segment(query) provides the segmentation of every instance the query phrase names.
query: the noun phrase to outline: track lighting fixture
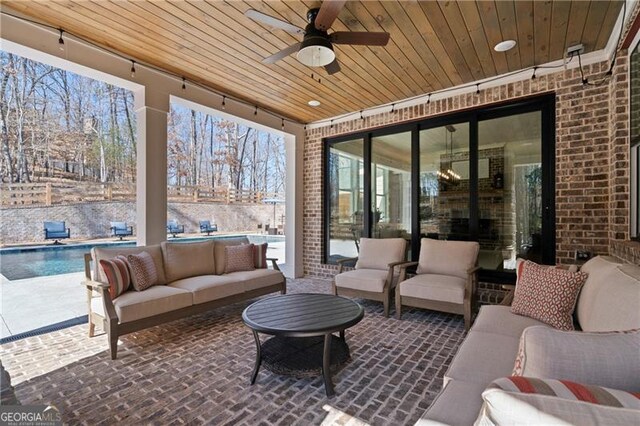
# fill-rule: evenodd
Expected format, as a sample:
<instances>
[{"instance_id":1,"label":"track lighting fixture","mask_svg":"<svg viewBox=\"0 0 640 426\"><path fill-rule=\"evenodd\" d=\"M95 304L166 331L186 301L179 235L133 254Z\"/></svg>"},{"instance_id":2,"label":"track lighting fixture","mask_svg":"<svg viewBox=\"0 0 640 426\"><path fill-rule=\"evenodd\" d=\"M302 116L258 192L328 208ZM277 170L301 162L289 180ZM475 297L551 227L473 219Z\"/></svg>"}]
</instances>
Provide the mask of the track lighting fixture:
<instances>
[{"instance_id":1,"label":"track lighting fixture","mask_svg":"<svg viewBox=\"0 0 640 426\"><path fill-rule=\"evenodd\" d=\"M226 97L224 94L222 97L222 109L225 110L226 108Z\"/></svg>"},{"instance_id":2,"label":"track lighting fixture","mask_svg":"<svg viewBox=\"0 0 640 426\"><path fill-rule=\"evenodd\" d=\"M257 116L258 112L258 106L255 106L254 115L255 116Z\"/></svg>"},{"instance_id":3,"label":"track lighting fixture","mask_svg":"<svg viewBox=\"0 0 640 426\"><path fill-rule=\"evenodd\" d=\"M64 32L60 27L59 32L59 38L58 42L59 44L59 49L62 51L64 51L65 45L64 47L65 43L63 37L63 32Z\"/></svg>"},{"instance_id":4,"label":"track lighting fixture","mask_svg":"<svg viewBox=\"0 0 640 426\"><path fill-rule=\"evenodd\" d=\"M186 81L185 77L182 77L182 90L185 91L186 89Z\"/></svg>"},{"instance_id":5,"label":"track lighting fixture","mask_svg":"<svg viewBox=\"0 0 640 426\"><path fill-rule=\"evenodd\" d=\"M135 61L133 60L131 60L131 67L130 72L131 78L135 78L136 69L135 68Z\"/></svg>"},{"instance_id":6,"label":"track lighting fixture","mask_svg":"<svg viewBox=\"0 0 640 426\"><path fill-rule=\"evenodd\" d=\"M531 79L534 80L536 79L536 75L537 67L534 66L533 69L533 73Z\"/></svg>"}]
</instances>

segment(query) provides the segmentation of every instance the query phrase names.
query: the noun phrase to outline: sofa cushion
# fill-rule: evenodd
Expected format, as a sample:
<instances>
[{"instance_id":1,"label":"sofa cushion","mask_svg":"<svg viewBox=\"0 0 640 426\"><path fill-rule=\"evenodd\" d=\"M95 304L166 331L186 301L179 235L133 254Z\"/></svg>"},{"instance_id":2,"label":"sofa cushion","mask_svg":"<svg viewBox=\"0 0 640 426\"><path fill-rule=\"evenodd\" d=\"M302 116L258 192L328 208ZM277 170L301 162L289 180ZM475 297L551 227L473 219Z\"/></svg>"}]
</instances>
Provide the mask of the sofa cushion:
<instances>
[{"instance_id":1,"label":"sofa cushion","mask_svg":"<svg viewBox=\"0 0 640 426\"><path fill-rule=\"evenodd\" d=\"M215 264L215 272L218 276L224 274L226 262L226 254L225 247L230 245L249 244L247 237L238 237L234 238L230 238L216 239L214 250Z\"/></svg>"},{"instance_id":2,"label":"sofa cushion","mask_svg":"<svg viewBox=\"0 0 640 426\"><path fill-rule=\"evenodd\" d=\"M406 241L402 238L385 238L381 239L369 238L361 238L359 244L359 249L358 260L355 267L357 269L367 269L388 270L388 264L403 261L405 257Z\"/></svg>"},{"instance_id":3,"label":"sofa cushion","mask_svg":"<svg viewBox=\"0 0 640 426\"><path fill-rule=\"evenodd\" d=\"M157 284L158 284L158 273L153 259L148 253L143 251L143 252L136 254L129 254L127 257L127 261L130 269L131 281L133 288L137 291L143 291Z\"/></svg>"},{"instance_id":4,"label":"sofa cushion","mask_svg":"<svg viewBox=\"0 0 640 426\"><path fill-rule=\"evenodd\" d=\"M227 246L225 247L226 261L225 270L225 274L240 271L250 271L255 269L254 258L254 248L253 244L241 244L243 245Z\"/></svg>"},{"instance_id":5,"label":"sofa cushion","mask_svg":"<svg viewBox=\"0 0 640 426\"><path fill-rule=\"evenodd\" d=\"M245 292L282 283L285 281L284 275L279 271L271 269L256 269L251 271L240 271L227 274L230 278L240 282Z\"/></svg>"},{"instance_id":6,"label":"sofa cushion","mask_svg":"<svg viewBox=\"0 0 640 426\"><path fill-rule=\"evenodd\" d=\"M170 287L185 290L191 292L193 296L193 304L198 304L220 299L226 297L241 293L244 291L242 283L232 277L225 275L220 276L216 275L200 275L202 276L190 277L175 281L168 286Z\"/></svg>"},{"instance_id":7,"label":"sofa cushion","mask_svg":"<svg viewBox=\"0 0 640 426\"><path fill-rule=\"evenodd\" d=\"M201 242L182 243L168 242L162 242L161 245L167 281L172 282L180 279L202 275L215 275L214 250L215 241L211 240Z\"/></svg>"},{"instance_id":8,"label":"sofa cushion","mask_svg":"<svg viewBox=\"0 0 640 426\"><path fill-rule=\"evenodd\" d=\"M400 283L399 290L402 296L413 297L428 300L439 301L458 304L462 304L464 300L464 293L466 280L455 276L431 274L420 274Z\"/></svg>"},{"instance_id":9,"label":"sofa cushion","mask_svg":"<svg viewBox=\"0 0 640 426\"><path fill-rule=\"evenodd\" d=\"M525 424L536 425L540 424L569 425L621 425L640 424L640 400L637 396L623 391L594 386L587 386L571 382L552 379L544 379L517 377L507 377L496 380L482 394L484 404L476 425L496 425Z\"/></svg>"},{"instance_id":10,"label":"sofa cushion","mask_svg":"<svg viewBox=\"0 0 640 426\"><path fill-rule=\"evenodd\" d=\"M99 261L102 259L110 259L118 255L128 256L130 254L138 254L144 251L146 251L153 259L158 277L158 284L163 285L167 283L166 277L164 271L163 257L160 245L152 245L148 246L128 247L92 247L91 252L92 258L94 262L93 269L93 276L95 280L105 283L108 281L99 265Z\"/></svg>"},{"instance_id":11,"label":"sofa cushion","mask_svg":"<svg viewBox=\"0 0 640 426\"><path fill-rule=\"evenodd\" d=\"M572 316L579 292L586 279L587 274L583 272L571 272L542 265L538 265L529 261L525 261L518 264L518 279L511 309L513 313L536 319L561 330L574 330Z\"/></svg>"},{"instance_id":12,"label":"sofa cushion","mask_svg":"<svg viewBox=\"0 0 640 426\"><path fill-rule=\"evenodd\" d=\"M363 291L382 293L388 274L388 270L370 269L357 269L337 274L334 279L336 286L342 288L346 288Z\"/></svg>"},{"instance_id":13,"label":"sofa cushion","mask_svg":"<svg viewBox=\"0 0 640 426\"><path fill-rule=\"evenodd\" d=\"M563 379L588 384L603 386L640 393L640 330L623 333L603 333L565 332L542 326L528 327L523 333L520 343L517 367L523 376Z\"/></svg>"},{"instance_id":14,"label":"sofa cushion","mask_svg":"<svg viewBox=\"0 0 640 426\"><path fill-rule=\"evenodd\" d=\"M467 279L467 271L476 265L479 251L479 244L476 242L454 241L443 241L426 238L422 238L417 273L422 274L453 275L463 279Z\"/></svg>"},{"instance_id":15,"label":"sofa cushion","mask_svg":"<svg viewBox=\"0 0 640 426\"><path fill-rule=\"evenodd\" d=\"M486 305L481 307L479 312L473 325L472 330L505 335L519 339L523 332L527 327L536 325L547 326L540 321L527 317L511 313L510 306L493 305Z\"/></svg>"},{"instance_id":16,"label":"sofa cushion","mask_svg":"<svg viewBox=\"0 0 640 426\"><path fill-rule=\"evenodd\" d=\"M192 305L193 301L192 293L186 290L165 286L155 286L143 291L129 291L124 293L119 297L113 301L114 306L120 322L129 322L172 311Z\"/></svg>"},{"instance_id":17,"label":"sofa cushion","mask_svg":"<svg viewBox=\"0 0 640 426\"><path fill-rule=\"evenodd\" d=\"M471 425L477 417L482 405L482 399L481 394L486 385L458 380L452 380L441 391L428 409L417 422L416 426L440 425L463 426Z\"/></svg>"},{"instance_id":18,"label":"sofa cushion","mask_svg":"<svg viewBox=\"0 0 640 426\"><path fill-rule=\"evenodd\" d=\"M108 260L103 259L99 262L107 279L109 286L109 292L112 299L114 299L129 289L131 281L128 262L126 257L120 255Z\"/></svg>"},{"instance_id":19,"label":"sofa cushion","mask_svg":"<svg viewBox=\"0 0 640 426\"><path fill-rule=\"evenodd\" d=\"M589 275L581 291L576 308L578 321L583 331L607 331L624 330L640 328L640 269L638 265L620 264L612 258L599 256L586 262L581 269Z\"/></svg>"},{"instance_id":20,"label":"sofa cushion","mask_svg":"<svg viewBox=\"0 0 640 426\"><path fill-rule=\"evenodd\" d=\"M519 338L498 334L471 330L458 351L445 375L445 382L452 380L462 380L479 384L486 386L497 378L511 375L519 344Z\"/></svg>"}]
</instances>

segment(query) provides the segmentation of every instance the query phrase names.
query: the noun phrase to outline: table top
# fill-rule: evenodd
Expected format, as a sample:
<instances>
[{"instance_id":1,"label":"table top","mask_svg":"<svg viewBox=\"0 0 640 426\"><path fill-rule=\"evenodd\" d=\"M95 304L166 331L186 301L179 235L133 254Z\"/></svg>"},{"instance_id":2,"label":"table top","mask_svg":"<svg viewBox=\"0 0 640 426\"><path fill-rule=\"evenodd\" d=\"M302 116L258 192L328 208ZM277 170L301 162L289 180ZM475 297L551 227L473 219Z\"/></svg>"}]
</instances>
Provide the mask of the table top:
<instances>
[{"instance_id":1,"label":"table top","mask_svg":"<svg viewBox=\"0 0 640 426\"><path fill-rule=\"evenodd\" d=\"M259 332L276 335L299 337L314 336L344 330L358 323L364 317L364 309L354 301L336 295L302 293L304 294L293 294L281 295L260 300L247 307L242 314L243 321L252 329Z\"/></svg>"}]
</instances>

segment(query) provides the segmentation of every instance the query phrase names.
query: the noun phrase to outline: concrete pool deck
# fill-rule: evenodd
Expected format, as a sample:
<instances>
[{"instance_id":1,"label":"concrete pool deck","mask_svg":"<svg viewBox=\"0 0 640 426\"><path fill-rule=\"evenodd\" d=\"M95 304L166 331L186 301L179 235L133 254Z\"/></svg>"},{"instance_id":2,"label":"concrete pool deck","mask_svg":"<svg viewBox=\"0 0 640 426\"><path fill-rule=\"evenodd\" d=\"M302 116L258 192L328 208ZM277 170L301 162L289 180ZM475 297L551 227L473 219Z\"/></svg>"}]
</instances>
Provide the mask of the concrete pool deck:
<instances>
[{"instance_id":1,"label":"concrete pool deck","mask_svg":"<svg viewBox=\"0 0 640 426\"><path fill-rule=\"evenodd\" d=\"M14 280L9 280L4 276L0 274L0 338L5 338L87 315L86 290L81 284L84 278L84 272L75 272L66 274L54 275ZM267 257L276 257L285 276L290 277L289 270L285 264L285 241L269 243Z\"/></svg>"}]
</instances>

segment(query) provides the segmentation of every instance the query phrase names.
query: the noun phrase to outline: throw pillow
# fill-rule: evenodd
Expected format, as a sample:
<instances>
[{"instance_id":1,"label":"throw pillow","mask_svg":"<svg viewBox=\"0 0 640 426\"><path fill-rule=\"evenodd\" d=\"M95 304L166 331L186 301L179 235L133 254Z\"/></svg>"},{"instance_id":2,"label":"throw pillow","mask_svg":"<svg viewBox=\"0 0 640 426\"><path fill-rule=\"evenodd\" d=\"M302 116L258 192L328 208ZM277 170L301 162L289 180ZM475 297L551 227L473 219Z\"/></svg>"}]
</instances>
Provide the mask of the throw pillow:
<instances>
[{"instance_id":1,"label":"throw pillow","mask_svg":"<svg viewBox=\"0 0 640 426\"><path fill-rule=\"evenodd\" d=\"M114 299L129 289L131 281L130 276L128 263L126 257L121 255L120 255L108 260L100 260L100 264L107 279L109 286L109 292L112 299Z\"/></svg>"},{"instance_id":2,"label":"throw pillow","mask_svg":"<svg viewBox=\"0 0 640 426\"><path fill-rule=\"evenodd\" d=\"M562 330L574 330L572 315L574 310L579 292L588 275L582 272L570 272L565 270L539 265L529 261L525 261L518 264L517 273L518 277L514 297L511 308L511 312L533 318Z\"/></svg>"},{"instance_id":3,"label":"throw pillow","mask_svg":"<svg viewBox=\"0 0 640 426\"><path fill-rule=\"evenodd\" d=\"M253 245L254 247L253 258L254 256L254 265L256 269L262 269L267 268L267 258L266 254L267 254L268 243L261 244L257 244Z\"/></svg>"},{"instance_id":4,"label":"throw pillow","mask_svg":"<svg viewBox=\"0 0 640 426\"><path fill-rule=\"evenodd\" d=\"M142 291L155 285L158 283L158 276L154 261L150 254L146 252L140 252L142 253L128 255L127 259L130 265L132 285L136 291Z\"/></svg>"},{"instance_id":5,"label":"throw pillow","mask_svg":"<svg viewBox=\"0 0 640 426\"><path fill-rule=\"evenodd\" d=\"M255 269L254 262L254 244L241 244L243 245L226 246L225 249L226 258L225 273L229 273L239 271L250 271Z\"/></svg>"}]
</instances>

